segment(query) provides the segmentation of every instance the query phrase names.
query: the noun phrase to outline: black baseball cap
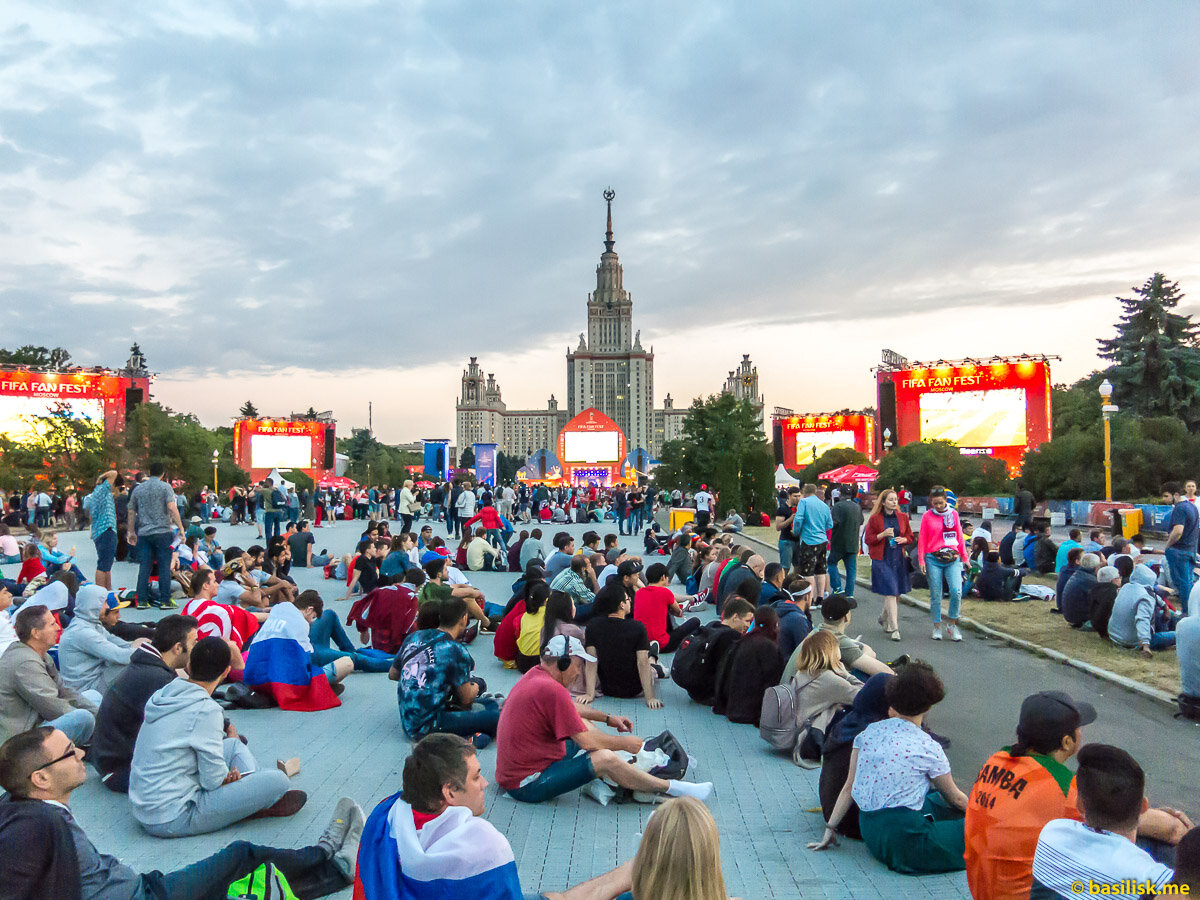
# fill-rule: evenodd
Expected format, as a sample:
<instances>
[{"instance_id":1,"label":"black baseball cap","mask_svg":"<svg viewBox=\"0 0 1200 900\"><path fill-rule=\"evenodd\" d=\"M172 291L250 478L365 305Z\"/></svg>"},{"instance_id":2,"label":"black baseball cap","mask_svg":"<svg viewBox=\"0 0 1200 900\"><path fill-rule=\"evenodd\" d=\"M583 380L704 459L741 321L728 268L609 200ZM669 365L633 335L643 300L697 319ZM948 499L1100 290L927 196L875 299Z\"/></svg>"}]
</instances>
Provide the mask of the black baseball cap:
<instances>
[{"instance_id":1,"label":"black baseball cap","mask_svg":"<svg viewBox=\"0 0 1200 900\"><path fill-rule=\"evenodd\" d=\"M852 610L857 608L856 600L839 591L823 599L821 606L822 615L827 622L837 621L843 618Z\"/></svg>"},{"instance_id":2,"label":"black baseball cap","mask_svg":"<svg viewBox=\"0 0 1200 900\"><path fill-rule=\"evenodd\" d=\"M643 567L640 561L636 559L627 559L618 566L617 573L621 578L638 573L642 572Z\"/></svg>"},{"instance_id":3,"label":"black baseball cap","mask_svg":"<svg viewBox=\"0 0 1200 900\"><path fill-rule=\"evenodd\" d=\"M1091 704L1074 700L1065 692L1053 690L1036 693L1026 698L1021 705L1017 732L1019 737L1032 742L1053 742L1096 720L1097 712Z\"/></svg>"}]
</instances>

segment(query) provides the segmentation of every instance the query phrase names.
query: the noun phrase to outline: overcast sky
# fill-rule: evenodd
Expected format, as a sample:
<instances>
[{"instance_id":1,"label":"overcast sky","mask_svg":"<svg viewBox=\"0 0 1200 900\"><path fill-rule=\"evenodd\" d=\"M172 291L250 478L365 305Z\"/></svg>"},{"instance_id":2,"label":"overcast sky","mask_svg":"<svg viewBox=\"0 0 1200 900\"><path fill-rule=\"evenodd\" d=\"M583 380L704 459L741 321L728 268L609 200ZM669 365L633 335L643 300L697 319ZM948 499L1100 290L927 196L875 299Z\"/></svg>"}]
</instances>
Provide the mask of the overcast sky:
<instances>
[{"instance_id":1,"label":"overcast sky","mask_svg":"<svg viewBox=\"0 0 1200 900\"><path fill-rule=\"evenodd\" d=\"M1071 381L1096 367L1095 338L1110 333L1119 310L1114 298L1159 269L1180 282L1192 312L1200 310L1200 4L1189 2L1099 3L674 3L238 2L67 3L6 1L0 59L0 344L63 344L83 364L119 365L136 338L158 374L155 397L212 425L226 423L248 397L265 413L333 408L343 433L364 424L370 399L377 436L394 442L452 434L461 371L472 354L497 375L510 408L542 407L551 392L565 401L565 350L578 340L604 236L603 188L615 188L614 230L643 343L656 349L656 403L669 390L679 404L716 389L745 352L757 363L767 403L811 412L875 403L870 369L886 346L917 360L1029 352L1062 355L1054 380Z\"/></svg>"}]
</instances>

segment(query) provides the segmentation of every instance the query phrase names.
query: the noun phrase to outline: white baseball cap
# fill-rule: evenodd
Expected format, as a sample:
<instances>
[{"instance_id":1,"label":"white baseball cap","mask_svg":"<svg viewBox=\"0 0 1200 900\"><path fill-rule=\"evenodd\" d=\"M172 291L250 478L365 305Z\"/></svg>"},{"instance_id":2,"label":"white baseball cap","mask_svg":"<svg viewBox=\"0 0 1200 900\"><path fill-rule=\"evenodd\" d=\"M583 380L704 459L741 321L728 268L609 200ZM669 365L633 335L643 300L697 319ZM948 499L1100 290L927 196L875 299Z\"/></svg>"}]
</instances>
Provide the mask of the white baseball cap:
<instances>
[{"instance_id":1,"label":"white baseball cap","mask_svg":"<svg viewBox=\"0 0 1200 900\"><path fill-rule=\"evenodd\" d=\"M589 662L596 662L597 658L587 653L578 638L561 635L556 635L548 641L542 653L543 658L553 658L567 655L579 658Z\"/></svg>"}]
</instances>

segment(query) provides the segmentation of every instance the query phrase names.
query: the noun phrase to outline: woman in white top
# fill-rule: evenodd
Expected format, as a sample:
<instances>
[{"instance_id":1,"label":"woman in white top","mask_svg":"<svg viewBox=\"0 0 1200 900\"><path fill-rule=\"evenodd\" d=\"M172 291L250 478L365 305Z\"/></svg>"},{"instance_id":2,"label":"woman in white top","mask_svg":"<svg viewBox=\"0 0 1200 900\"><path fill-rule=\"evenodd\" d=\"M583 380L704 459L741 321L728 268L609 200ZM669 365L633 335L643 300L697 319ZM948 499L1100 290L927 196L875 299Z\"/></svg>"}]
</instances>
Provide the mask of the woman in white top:
<instances>
[{"instance_id":1,"label":"woman in white top","mask_svg":"<svg viewBox=\"0 0 1200 900\"><path fill-rule=\"evenodd\" d=\"M894 871L904 874L927 874L964 870L964 819L967 797L955 783L943 748L921 728L927 711L944 697L944 686L934 671L926 663L914 662L907 665L886 687L890 718L870 725L855 738L846 782L831 813L822 840L808 845L809 849L820 850L838 844L835 831L854 800L860 808L859 821L862 837L873 856Z\"/></svg>"}]
</instances>

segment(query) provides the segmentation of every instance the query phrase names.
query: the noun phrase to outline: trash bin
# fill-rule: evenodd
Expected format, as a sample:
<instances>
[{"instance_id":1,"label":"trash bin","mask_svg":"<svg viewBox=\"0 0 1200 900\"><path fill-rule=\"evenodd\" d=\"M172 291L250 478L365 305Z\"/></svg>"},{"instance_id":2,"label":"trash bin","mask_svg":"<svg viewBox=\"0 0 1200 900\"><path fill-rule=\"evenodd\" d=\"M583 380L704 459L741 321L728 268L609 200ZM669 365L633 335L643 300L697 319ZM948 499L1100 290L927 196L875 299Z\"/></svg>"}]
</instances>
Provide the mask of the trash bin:
<instances>
[{"instance_id":1,"label":"trash bin","mask_svg":"<svg viewBox=\"0 0 1200 900\"><path fill-rule=\"evenodd\" d=\"M1141 532L1143 521L1143 511L1137 508L1123 508L1118 511L1121 517L1122 523L1122 535L1127 538L1131 538L1135 535Z\"/></svg>"},{"instance_id":2,"label":"trash bin","mask_svg":"<svg viewBox=\"0 0 1200 900\"><path fill-rule=\"evenodd\" d=\"M673 532L681 528L683 524L694 521L696 510L693 508L678 508L672 507L670 511L669 527L669 531Z\"/></svg>"}]
</instances>

